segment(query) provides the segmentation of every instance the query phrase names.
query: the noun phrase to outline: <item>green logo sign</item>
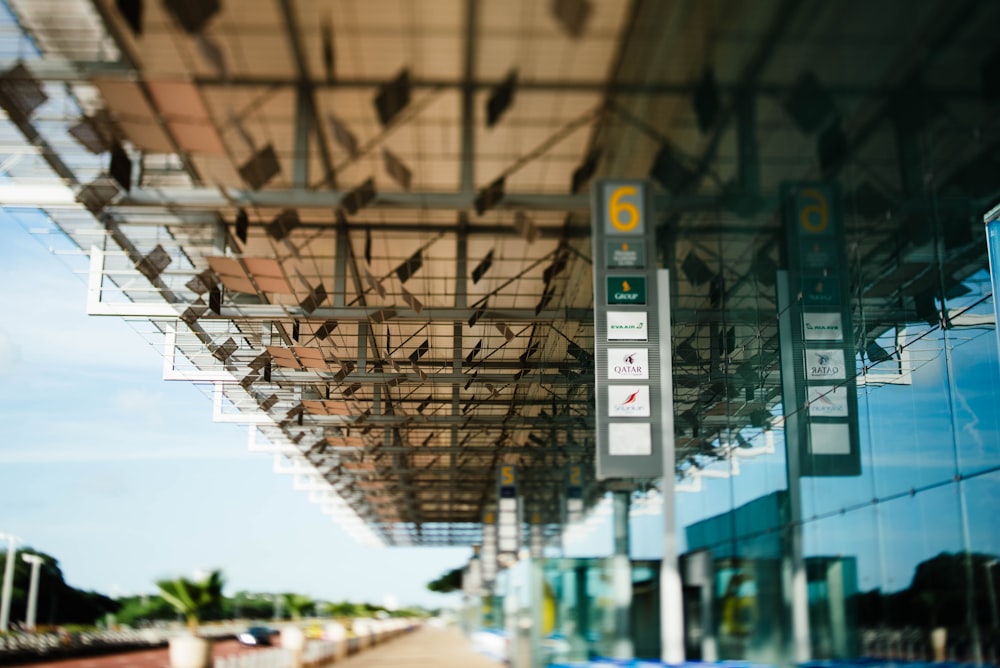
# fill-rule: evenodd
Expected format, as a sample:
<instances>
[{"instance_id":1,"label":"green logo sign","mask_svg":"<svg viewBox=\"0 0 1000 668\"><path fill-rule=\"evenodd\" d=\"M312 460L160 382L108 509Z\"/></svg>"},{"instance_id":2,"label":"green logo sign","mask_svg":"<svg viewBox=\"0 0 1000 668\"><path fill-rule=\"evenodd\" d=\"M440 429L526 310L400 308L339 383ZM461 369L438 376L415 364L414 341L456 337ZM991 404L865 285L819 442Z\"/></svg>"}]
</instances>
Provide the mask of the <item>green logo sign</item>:
<instances>
[{"instance_id":1,"label":"green logo sign","mask_svg":"<svg viewBox=\"0 0 1000 668\"><path fill-rule=\"evenodd\" d=\"M815 271L820 270L834 270L839 267L842 253L835 240L811 239L799 238L799 264L802 269Z\"/></svg>"},{"instance_id":2,"label":"green logo sign","mask_svg":"<svg viewBox=\"0 0 1000 668\"><path fill-rule=\"evenodd\" d=\"M642 276L607 276L607 296L608 304L637 304L642 305L646 304L646 278Z\"/></svg>"},{"instance_id":3,"label":"green logo sign","mask_svg":"<svg viewBox=\"0 0 1000 668\"><path fill-rule=\"evenodd\" d=\"M643 240L615 240L617 241L606 241L606 264L608 268L643 268L645 265L645 246Z\"/></svg>"},{"instance_id":4,"label":"green logo sign","mask_svg":"<svg viewBox=\"0 0 1000 668\"><path fill-rule=\"evenodd\" d=\"M801 283L803 304L811 306L840 306L840 291L839 280L834 277L818 277L802 276Z\"/></svg>"}]
</instances>

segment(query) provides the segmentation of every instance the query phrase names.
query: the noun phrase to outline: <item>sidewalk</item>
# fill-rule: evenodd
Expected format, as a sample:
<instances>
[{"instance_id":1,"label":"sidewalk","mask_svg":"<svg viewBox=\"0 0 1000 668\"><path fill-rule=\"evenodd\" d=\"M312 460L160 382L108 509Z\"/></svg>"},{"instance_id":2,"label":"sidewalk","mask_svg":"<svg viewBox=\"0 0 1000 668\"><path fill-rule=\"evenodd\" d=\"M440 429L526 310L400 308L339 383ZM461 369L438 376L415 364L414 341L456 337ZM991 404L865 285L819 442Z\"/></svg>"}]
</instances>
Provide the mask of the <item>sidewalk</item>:
<instances>
[{"instance_id":1,"label":"sidewalk","mask_svg":"<svg viewBox=\"0 0 1000 668\"><path fill-rule=\"evenodd\" d=\"M382 645L378 645L333 664L338 668L497 668L504 665L474 651L469 640L460 630L451 627L442 629L425 626L420 630L400 636Z\"/></svg>"}]
</instances>

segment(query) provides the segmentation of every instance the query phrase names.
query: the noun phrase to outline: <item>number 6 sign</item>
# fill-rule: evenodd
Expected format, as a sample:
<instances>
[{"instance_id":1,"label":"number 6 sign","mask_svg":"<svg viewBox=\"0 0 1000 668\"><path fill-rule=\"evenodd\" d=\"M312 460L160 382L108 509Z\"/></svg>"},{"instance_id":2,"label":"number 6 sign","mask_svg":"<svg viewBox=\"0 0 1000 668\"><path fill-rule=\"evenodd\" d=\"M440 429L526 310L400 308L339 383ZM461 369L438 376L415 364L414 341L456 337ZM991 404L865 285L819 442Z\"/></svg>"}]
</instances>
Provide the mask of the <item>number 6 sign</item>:
<instances>
[{"instance_id":1,"label":"number 6 sign","mask_svg":"<svg viewBox=\"0 0 1000 668\"><path fill-rule=\"evenodd\" d=\"M643 192L635 185L610 182L603 185L604 190L603 195L606 203L605 220L605 233L614 235L623 234L640 236L645 234L645 209Z\"/></svg>"}]
</instances>

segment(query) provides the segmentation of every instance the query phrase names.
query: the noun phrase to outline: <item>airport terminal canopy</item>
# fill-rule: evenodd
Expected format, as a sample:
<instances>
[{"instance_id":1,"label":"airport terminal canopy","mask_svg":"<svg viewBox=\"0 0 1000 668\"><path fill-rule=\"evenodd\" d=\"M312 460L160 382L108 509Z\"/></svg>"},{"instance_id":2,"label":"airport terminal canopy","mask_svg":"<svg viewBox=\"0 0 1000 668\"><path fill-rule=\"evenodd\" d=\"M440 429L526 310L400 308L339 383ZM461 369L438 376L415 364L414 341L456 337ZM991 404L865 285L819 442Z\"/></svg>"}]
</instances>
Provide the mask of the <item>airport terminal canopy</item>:
<instances>
[{"instance_id":1,"label":"airport terminal canopy","mask_svg":"<svg viewBox=\"0 0 1000 668\"><path fill-rule=\"evenodd\" d=\"M962 293L961 282L986 264L980 217L996 194L1000 54L994 45L1000 5L988 1L865 1L444 0L6 0L0 104L5 111L3 205L40 207L90 258L89 311L143 321L164 347L166 374L213 386L219 418L245 421L306 480L310 495L341 521L388 544L465 545L480 543L484 517L496 504L497 466L516 465L525 519L559 532L566 467L581 466L585 503L594 503L609 486L594 478L594 351L590 187L600 177L648 179L654 191L659 265L670 269L677 476L684 480L781 422L775 271L783 266L780 186L789 181L838 182L843 194L859 363L880 362L870 342L903 321L951 318L945 300ZM648 490L656 475L624 485ZM918 156L933 150L933 170Z\"/></svg>"}]
</instances>

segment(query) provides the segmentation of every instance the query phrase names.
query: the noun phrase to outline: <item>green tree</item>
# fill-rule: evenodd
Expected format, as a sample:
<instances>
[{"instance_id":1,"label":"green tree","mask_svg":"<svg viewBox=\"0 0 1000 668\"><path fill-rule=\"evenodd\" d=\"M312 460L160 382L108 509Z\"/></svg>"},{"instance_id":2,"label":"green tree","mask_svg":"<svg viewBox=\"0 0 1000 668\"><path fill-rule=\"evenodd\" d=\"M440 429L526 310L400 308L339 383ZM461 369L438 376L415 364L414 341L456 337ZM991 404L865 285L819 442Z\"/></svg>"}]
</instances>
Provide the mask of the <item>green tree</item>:
<instances>
[{"instance_id":1,"label":"green tree","mask_svg":"<svg viewBox=\"0 0 1000 668\"><path fill-rule=\"evenodd\" d=\"M434 592L441 593L448 593L460 590L462 586L462 582L463 568L457 568L443 574L435 580L427 584L427 589Z\"/></svg>"},{"instance_id":2,"label":"green tree","mask_svg":"<svg viewBox=\"0 0 1000 668\"><path fill-rule=\"evenodd\" d=\"M274 602L273 597L269 594L261 594L245 591L241 591L236 593L233 598L231 604L233 611L232 617L236 618L259 619L270 619L274 613Z\"/></svg>"},{"instance_id":3,"label":"green tree","mask_svg":"<svg viewBox=\"0 0 1000 668\"><path fill-rule=\"evenodd\" d=\"M32 554L41 557L43 561L39 568L38 581L37 614L36 622L40 625L52 625L67 624L92 625L109 613L117 612L119 605L112 599L100 593L76 589L65 582L58 560L49 555L27 547L16 552L11 603L11 622L24 622L25 618L30 580L31 565L21 559L21 554ZM6 551L0 553L0 573L4 572L7 555Z\"/></svg>"},{"instance_id":4,"label":"green tree","mask_svg":"<svg viewBox=\"0 0 1000 668\"><path fill-rule=\"evenodd\" d=\"M197 635L200 620L219 610L223 597L222 590L224 583L221 571L217 569L212 571L199 581L181 577L160 580L156 582L163 599L185 618L189 629L193 635Z\"/></svg>"},{"instance_id":5,"label":"green tree","mask_svg":"<svg viewBox=\"0 0 1000 668\"><path fill-rule=\"evenodd\" d=\"M119 598L118 602L121 606L116 615L117 621L128 626L136 626L141 622L155 620L171 620L176 618L176 610L161 597L156 595L144 595L142 596L131 596Z\"/></svg>"},{"instance_id":6,"label":"green tree","mask_svg":"<svg viewBox=\"0 0 1000 668\"><path fill-rule=\"evenodd\" d=\"M307 614L308 611L314 607L315 603L311 598L305 595L292 593L281 594L283 606L288 612L292 619L300 619Z\"/></svg>"}]
</instances>

